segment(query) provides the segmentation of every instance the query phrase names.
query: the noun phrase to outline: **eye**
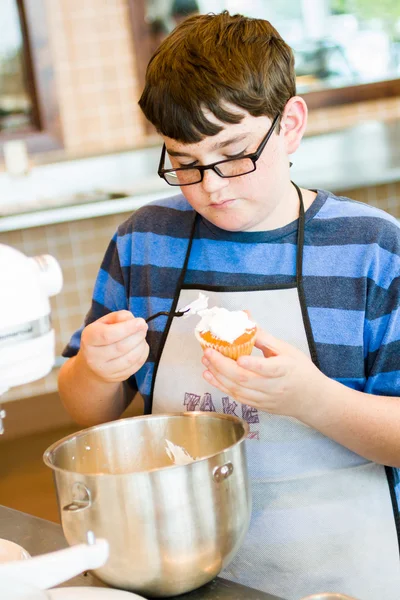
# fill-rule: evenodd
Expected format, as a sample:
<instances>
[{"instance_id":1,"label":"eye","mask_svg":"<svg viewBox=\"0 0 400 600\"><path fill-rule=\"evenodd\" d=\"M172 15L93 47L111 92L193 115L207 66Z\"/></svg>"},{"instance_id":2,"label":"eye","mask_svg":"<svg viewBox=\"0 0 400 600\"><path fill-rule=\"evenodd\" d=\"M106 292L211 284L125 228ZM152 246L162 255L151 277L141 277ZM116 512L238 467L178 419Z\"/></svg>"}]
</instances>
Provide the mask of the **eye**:
<instances>
[{"instance_id":1,"label":"eye","mask_svg":"<svg viewBox=\"0 0 400 600\"><path fill-rule=\"evenodd\" d=\"M247 149L244 150L238 153L232 154L225 154L227 160L228 159L233 159L240 158L246 155Z\"/></svg>"},{"instance_id":2,"label":"eye","mask_svg":"<svg viewBox=\"0 0 400 600\"><path fill-rule=\"evenodd\" d=\"M197 165L197 161L194 161L194 162L186 164L178 162L178 164L177 162L178 168L188 168L195 167Z\"/></svg>"}]
</instances>

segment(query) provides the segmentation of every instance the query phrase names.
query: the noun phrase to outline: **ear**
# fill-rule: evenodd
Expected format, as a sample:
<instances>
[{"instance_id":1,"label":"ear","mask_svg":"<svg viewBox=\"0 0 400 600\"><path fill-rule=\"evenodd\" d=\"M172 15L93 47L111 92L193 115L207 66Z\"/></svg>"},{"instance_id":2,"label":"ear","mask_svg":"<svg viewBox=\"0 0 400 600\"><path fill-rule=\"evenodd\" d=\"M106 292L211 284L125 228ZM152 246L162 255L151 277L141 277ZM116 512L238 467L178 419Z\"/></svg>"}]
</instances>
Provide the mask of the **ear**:
<instances>
[{"instance_id":1,"label":"ear","mask_svg":"<svg viewBox=\"0 0 400 600\"><path fill-rule=\"evenodd\" d=\"M281 135L283 135L283 139L286 151L288 155L294 153L298 148L304 133L307 123L307 116L308 112L306 103L300 96L291 97L285 106L281 120Z\"/></svg>"}]
</instances>

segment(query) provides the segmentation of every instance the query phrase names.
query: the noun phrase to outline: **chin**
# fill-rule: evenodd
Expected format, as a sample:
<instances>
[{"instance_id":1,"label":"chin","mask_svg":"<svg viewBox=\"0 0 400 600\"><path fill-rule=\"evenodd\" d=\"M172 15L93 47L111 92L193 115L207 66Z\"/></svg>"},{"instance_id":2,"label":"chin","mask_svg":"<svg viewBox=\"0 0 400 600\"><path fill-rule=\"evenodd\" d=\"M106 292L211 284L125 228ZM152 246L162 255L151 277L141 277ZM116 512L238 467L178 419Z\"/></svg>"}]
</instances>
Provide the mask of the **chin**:
<instances>
[{"instance_id":1,"label":"chin","mask_svg":"<svg viewBox=\"0 0 400 600\"><path fill-rule=\"evenodd\" d=\"M242 223L240 224L236 223L222 222L215 221L214 224L221 229L231 232L245 232L250 230L251 226L247 224Z\"/></svg>"}]
</instances>

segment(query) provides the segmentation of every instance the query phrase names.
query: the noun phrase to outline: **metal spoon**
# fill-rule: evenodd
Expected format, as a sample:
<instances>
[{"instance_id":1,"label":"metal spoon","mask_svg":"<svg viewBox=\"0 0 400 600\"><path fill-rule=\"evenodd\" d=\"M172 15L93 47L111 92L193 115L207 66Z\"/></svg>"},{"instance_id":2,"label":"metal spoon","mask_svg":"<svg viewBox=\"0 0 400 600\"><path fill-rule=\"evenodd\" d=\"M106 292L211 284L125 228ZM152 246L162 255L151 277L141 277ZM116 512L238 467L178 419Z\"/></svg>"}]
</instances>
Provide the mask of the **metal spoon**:
<instances>
[{"instance_id":1,"label":"metal spoon","mask_svg":"<svg viewBox=\"0 0 400 600\"><path fill-rule=\"evenodd\" d=\"M184 311L179 311L172 313L171 313L167 311L162 311L154 314L145 319L147 323L156 318L160 316L168 316L171 314L175 317L180 317L182 316L190 310L190 308L188 308Z\"/></svg>"}]
</instances>

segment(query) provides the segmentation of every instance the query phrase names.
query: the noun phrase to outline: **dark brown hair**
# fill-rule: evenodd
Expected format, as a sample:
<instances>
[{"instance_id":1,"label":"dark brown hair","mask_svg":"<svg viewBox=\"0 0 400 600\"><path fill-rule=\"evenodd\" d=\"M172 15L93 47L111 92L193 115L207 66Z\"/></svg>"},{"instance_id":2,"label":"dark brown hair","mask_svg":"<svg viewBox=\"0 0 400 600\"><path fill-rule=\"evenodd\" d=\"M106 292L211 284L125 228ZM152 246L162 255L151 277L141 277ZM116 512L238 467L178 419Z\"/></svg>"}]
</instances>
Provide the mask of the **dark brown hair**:
<instances>
[{"instance_id":1,"label":"dark brown hair","mask_svg":"<svg viewBox=\"0 0 400 600\"><path fill-rule=\"evenodd\" d=\"M272 118L281 113L287 101L296 94L296 90L293 52L268 21L230 14L225 11L220 14L205 14L189 17L166 38L153 56L147 68L145 86L139 104L145 115L161 134L185 143L198 142L206 136L216 135L223 128L207 120L204 110L210 111L221 121L228 123L239 123L243 116L229 110L225 104L229 103L247 111L254 116L266 115Z\"/></svg>"}]
</instances>

